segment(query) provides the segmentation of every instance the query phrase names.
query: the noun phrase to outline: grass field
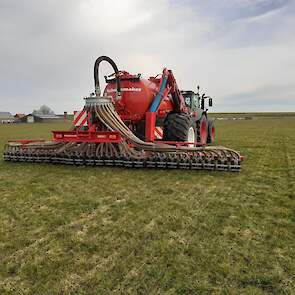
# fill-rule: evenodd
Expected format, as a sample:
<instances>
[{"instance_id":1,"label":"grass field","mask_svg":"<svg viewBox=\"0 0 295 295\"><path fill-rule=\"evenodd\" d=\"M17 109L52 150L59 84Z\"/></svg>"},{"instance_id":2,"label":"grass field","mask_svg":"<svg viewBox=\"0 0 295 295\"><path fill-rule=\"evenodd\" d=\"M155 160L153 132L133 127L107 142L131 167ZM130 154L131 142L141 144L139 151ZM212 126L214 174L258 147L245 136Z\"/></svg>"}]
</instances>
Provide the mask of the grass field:
<instances>
[{"instance_id":1,"label":"grass field","mask_svg":"<svg viewBox=\"0 0 295 295\"><path fill-rule=\"evenodd\" d=\"M281 118L277 117L245 121L217 121L218 143L241 151L246 158L241 173L139 170L130 170L115 168L99 168L10 163L0 162L0 294L295 294L295 118L289 117ZM18 138L47 138L50 130L67 128L66 124L25 124L21 125L0 125L0 149L7 140Z\"/></svg>"}]
</instances>

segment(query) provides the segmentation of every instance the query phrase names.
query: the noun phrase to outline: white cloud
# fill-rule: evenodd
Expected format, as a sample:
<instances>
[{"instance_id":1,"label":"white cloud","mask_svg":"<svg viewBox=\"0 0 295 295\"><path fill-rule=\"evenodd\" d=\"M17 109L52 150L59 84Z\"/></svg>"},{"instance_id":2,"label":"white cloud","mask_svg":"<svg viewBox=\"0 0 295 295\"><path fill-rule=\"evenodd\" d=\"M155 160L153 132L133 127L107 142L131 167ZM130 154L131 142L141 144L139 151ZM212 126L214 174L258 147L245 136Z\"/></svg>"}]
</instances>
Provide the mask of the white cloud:
<instances>
[{"instance_id":1,"label":"white cloud","mask_svg":"<svg viewBox=\"0 0 295 295\"><path fill-rule=\"evenodd\" d=\"M225 107L231 108L232 94L256 93L266 102L269 98L275 109L274 102L269 95L261 95L257 89L285 86L289 87L294 83L295 71L294 13L292 5L279 9L270 5L265 6L266 0L260 1L201 1L197 2L164 0L153 1L133 0L108 0L43 1L30 0L24 5L18 6L18 1L12 1L0 11L0 27L2 38L0 50L1 71L0 76L0 110L22 111L28 112L42 104L47 104L58 112L80 108L83 104L82 97L93 90L92 66L95 58L100 55L110 55L118 64L120 68L136 73L141 72L147 77L159 73L165 65L172 69L181 88L195 89L198 84L216 99L215 112ZM242 94L239 98L241 111L247 107L248 102ZM241 17L241 8L249 10L250 17ZM219 2L214 15L207 7ZM225 7L232 7L231 18L224 14ZM293 90L285 93L285 97L293 95ZM262 10L257 11L257 6L266 8ZM264 13L265 9L273 12Z\"/></svg>"}]
</instances>

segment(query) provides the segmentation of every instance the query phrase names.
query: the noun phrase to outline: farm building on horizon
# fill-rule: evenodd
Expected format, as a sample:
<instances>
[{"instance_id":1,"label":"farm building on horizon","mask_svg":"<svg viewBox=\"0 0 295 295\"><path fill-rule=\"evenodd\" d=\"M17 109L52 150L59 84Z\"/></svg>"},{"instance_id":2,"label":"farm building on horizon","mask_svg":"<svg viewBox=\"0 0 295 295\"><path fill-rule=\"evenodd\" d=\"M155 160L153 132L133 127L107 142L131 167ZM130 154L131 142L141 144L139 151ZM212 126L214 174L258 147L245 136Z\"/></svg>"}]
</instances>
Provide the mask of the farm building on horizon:
<instances>
[{"instance_id":1,"label":"farm building on horizon","mask_svg":"<svg viewBox=\"0 0 295 295\"><path fill-rule=\"evenodd\" d=\"M0 112L0 123L12 123L16 120L15 119L11 113L9 112Z\"/></svg>"},{"instance_id":2,"label":"farm building on horizon","mask_svg":"<svg viewBox=\"0 0 295 295\"><path fill-rule=\"evenodd\" d=\"M18 120L19 120L25 116L27 116L23 113L16 113L14 116L15 119Z\"/></svg>"},{"instance_id":3,"label":"farm building on horizon","mask_svg":"<svg viewBox=\"0 0 295 295\"><path fill-rule=\"evenodd\" d=\"M43 122L53 122L63 120L63 116L58 116L54 114L41 114L31 113L27 115L26 115L19 119L19 122L26 123Z\"/></svg>"}]
</instances>

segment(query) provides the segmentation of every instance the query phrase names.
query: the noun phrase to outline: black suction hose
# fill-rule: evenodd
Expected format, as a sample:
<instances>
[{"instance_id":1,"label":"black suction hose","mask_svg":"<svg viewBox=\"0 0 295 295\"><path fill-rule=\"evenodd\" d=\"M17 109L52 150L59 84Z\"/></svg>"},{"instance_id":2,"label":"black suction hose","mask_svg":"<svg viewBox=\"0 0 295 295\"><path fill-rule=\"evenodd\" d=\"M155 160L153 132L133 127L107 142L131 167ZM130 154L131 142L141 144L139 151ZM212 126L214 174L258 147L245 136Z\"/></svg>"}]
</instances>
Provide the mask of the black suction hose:
<instances>
[{"instance_id":1,"label":"black suction hose","mask_svg":"<svg viewBox=\"0 0 295 295\"><path fill-rule=\"evenodd\" d=\"M116 84L117 88L117 96L120 96L121 94L121 89L119 77L119 72L117 67L114 61L110 58L106 56L101 56L97 58L94 65L94 76L95 88L95 92L97 96L100 96L101 92L100 90L99 75L99 66L102 61L105 61L109 63L112 67L115 73Z\"/></svg>"}]
</instances>

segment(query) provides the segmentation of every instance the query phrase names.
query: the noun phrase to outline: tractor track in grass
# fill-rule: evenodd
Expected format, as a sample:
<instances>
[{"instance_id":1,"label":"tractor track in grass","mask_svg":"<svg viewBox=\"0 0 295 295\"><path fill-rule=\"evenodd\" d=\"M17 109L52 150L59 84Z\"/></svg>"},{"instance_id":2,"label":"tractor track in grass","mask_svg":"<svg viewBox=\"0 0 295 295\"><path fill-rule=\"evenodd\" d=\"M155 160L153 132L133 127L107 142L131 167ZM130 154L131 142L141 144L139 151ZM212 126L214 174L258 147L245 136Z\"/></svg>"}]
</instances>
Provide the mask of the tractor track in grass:
<instances>
[{"instance_id":1,"label":"tractor track in grass","mask_svg":"<svg viewBox=\"0 0 295 295\"><path fill-rule=\"evenodd\" d=\"M72 272L67 274L62 280L63 281L70 285L75 286L71 291L76 290L82 284L86 281L90 279L95 275L97 276L97 272L103 267L112 268L116 265L112 262L118 256L118 252L113 251L109 256L103 259L103 264L101 261L95 265L84 274L83 278L77 276L76 272ZM140 277L144 266L152 260L155 264L156 260L148 258L147 260L136 262L132 262L128 271L124 276L124 278L113 288L112 292L118 292L123 289L128 281L135 277ZM213 200L209 200L204 203L200 203L198 200L198 208L195 212L196 217L200 215L209 204ZM165 272L162 272L161 276L155 279L154 283L147 289L151 290L147 294L153 294L157 288L158 284L165 274ZM140 249L144 247L145 243L144 241L140 240L134 249L130 251L129 255L125 258L126 262L130 256L131 257L135 255L136 249ZM192 242L193 236L185 241L187 245ZM137 283L143 282L145 279L143 274L143 278ZM112 263L109 266L108 263ZM103 276L100 278L103 279Z\"/></svg>"},{"instance_id":2,"label":"tractor track in grass","mask_svg":"<svg viewBox=\"0 0 295 295\"><path fill-rule=\"evenodd\" d=\"M78 217L72 220L65 224L59 226L53 230L49 232L44 236L43 236L39 239L37 239L33 242L25 247L10 254L11 255L2 260L4 262L26 255L26 252L30 252L30 250L35 248L51 240L53 240L56 235L64 230L69 228L73 228L77 226L85 224L89 224L89 223L97 214L102 213L112 206L113 205L105 205L105 206L98 208L95 209L87 214L83 213Z\"/></svg>"},{"instance_id":3,"label":"tractor track in grass","mask_svg":"<svg viewBox=\"0 0 295 295\"><path fill-rule=\"evenodd\" d=\"M131 278L132 278L132 274L137 275L138 275L138 271L143 269L143 266L147 264L146 260L145 262L139 261L141 262L136 263L132 268L125 276L123 280L115 287L114 292L116 292L116 290L121 290L121 288L124 288L124 284ZM159 288L159 283L161 279L165 276L165 272L163 271L159 277L155 279L153 283L148 289L147 295L148 294L158 294L156 293ZM208 201L200 203L200 201L197 202L199 206L198 205L198 209L194 211L194 218L198 218L201 214L209 205L212 201L211 199L208 199ZM185 247L186 247L192 243L194 237L193 233L190 237L185 239ZM142 278L142 279L139 283L143 282L145 278ZM132 255L133 253L129 254ZM209 191L208 194L210 193ZM135 251L134 249L133 252Z\"/></svg>"}]
</instances>

